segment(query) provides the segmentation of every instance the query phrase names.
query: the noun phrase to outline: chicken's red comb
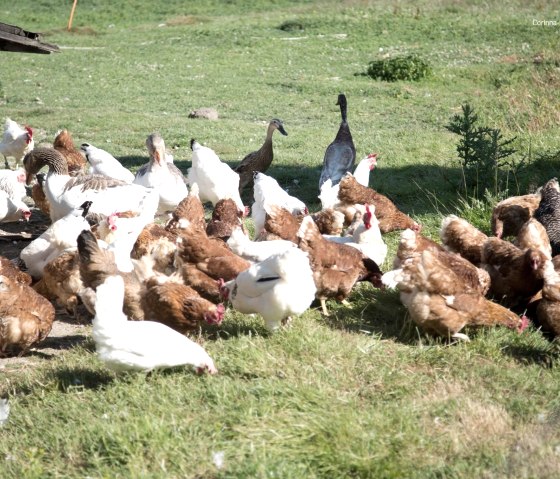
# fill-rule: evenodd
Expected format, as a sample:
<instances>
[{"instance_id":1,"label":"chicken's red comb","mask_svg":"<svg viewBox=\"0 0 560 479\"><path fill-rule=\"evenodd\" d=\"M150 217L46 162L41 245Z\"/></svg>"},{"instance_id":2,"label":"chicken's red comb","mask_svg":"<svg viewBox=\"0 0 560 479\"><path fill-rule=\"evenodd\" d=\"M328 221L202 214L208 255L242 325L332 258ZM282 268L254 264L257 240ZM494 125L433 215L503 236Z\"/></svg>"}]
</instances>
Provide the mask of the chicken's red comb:
<instances>
[{"instance_id":1,"label":"chicken's red comb","mask_svg":"<svg viewBox=\"0 0 560 479\"><path fill-rule=\"evenodd\" d=\"M378 154L376 153L372 153L368 154L367 158L377 158Z\"/></svg>"},{"instance_id":2,"label":"chicken's red comb","mask_svg":"<svg viewBox=\"0 0 560 479\"><path fill-rule=\"evenodd\" d=\"M519 325L517 329L517 332L520 333L524 331L528 326L530 322L528 317L526 315L522 315L520 319L521 320Z\"/></svg>"}]
</instances>

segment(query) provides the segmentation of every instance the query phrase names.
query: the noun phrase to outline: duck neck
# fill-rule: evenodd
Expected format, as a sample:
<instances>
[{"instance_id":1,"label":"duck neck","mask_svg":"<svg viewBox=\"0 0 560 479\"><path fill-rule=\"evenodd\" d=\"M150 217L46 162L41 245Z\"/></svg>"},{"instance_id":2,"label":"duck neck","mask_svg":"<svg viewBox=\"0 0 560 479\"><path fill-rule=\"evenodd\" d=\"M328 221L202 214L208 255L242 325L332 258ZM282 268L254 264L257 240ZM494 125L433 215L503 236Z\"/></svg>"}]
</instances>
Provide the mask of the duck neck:
<instances>
[{"instance_id":1,"label":"duck neck","mask_svg":"<svg viewBox=\"0 0 560 479\"><path fill-rule=\"evenodd\" d=\"M68 165L65 159L60 155L43 155L38 162L39 169L46 165L49 169L48 172L48 176L52 176L53 174L60 175L69 175Z\"/></svg>"}]
</instances>

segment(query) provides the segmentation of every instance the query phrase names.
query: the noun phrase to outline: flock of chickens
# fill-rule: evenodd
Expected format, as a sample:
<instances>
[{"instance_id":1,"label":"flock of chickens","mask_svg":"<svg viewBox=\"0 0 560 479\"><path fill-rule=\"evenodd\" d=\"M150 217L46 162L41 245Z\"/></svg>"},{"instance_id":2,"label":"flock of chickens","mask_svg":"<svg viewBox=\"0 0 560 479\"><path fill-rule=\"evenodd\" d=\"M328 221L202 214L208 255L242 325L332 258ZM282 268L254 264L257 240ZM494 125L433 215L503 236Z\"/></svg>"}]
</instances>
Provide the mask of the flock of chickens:
<instances>
[{"instance_id":1,"label":"flock of chickens","mask_svg":"<svg viewBox=\"0 0 560 479\"><path fill-rule=\"evenodd\" d=\"M58 133L52 147L35 147L32 130L7 119L0 152L25 168L0 170L0 221L20 221L23 229L32 212L23 201L29 184L35 205L52 219L48 229L24 248L16 262L0 256L0 355L22 355L49 335L55 316L55 304L77 318L82 304L93 319L93 337L99 357L113 370L145 370L189 364L199 371L216 372L215 364L203 348L185 335L206 323L220 325L229 306L244 314L260 313L268 330L274 331L305 311L317 300L327 316L326 299L345 302L357 282L369 282L376 288L396 288L413 321L426 332L444 337L468 340L463 327L501 325L523 331L530 318L553 335L560 334L560 264L554 256L560 251L560 188L554 178L534 194L507 199L496 206L491 222L495 237L488 237L461 218L450 216L442 219L441 244L422 236L420 225L398 209L390 199L368 187L370 172L377 166L375 153L355 163L356 153L346 116L346 96L338 97L342 118L336 138L326 149L319 186L322 209L311 215L303 202L287 193L274 178L265 174L273 159L272 136L275 129L287 136L281 120L272 119L262 148L247 155L234 171L211 149L191 139L192 165L185 178L167 153L163 138L155 132L145 140L150 161L133 174L108 152L84 142L78 151L67 129ZM388 252L382 234L403 230L392 270L383 274L381 268ZM250 209L242 203L241 192L252 185L254 201ZM243 220L250 214L255 226L252 239ZM205 220L205 201L213 205L212 218ZM513 243L502 238L515 236Z\"/></svg>"}]
</instances>

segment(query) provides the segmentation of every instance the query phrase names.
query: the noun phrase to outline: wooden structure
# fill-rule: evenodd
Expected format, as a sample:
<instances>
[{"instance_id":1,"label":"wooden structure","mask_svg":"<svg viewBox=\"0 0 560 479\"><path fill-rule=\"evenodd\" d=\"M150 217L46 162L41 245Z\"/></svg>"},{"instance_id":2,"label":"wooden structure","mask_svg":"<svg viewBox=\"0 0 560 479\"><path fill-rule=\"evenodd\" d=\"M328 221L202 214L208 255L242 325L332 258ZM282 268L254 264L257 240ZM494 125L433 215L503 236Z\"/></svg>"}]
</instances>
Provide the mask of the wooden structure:
<instances>
[{"instance_id":1,"label":"wooden structure","mask_svg":"<svg viewBox=\"0 0 560 479\"><path fill-rule=\"evenodd\" d=\"M41 40L41 34L27 31L19 27L3 23L0 22L0 51L49 54L53 52L60 52L59 47L57 45L46 43Z\"/></svg>"}]
</instances>

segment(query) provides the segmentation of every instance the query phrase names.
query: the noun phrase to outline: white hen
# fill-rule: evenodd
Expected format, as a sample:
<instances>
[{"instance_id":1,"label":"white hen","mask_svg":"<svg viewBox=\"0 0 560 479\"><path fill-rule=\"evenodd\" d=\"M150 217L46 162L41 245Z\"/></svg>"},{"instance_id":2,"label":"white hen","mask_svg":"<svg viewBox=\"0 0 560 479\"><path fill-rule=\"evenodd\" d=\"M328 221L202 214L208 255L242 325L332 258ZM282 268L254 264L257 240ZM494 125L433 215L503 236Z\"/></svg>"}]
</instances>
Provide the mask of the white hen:
<instances>
[{"instance_id":1,"label":"white hen","mask_svg":"<svg viewBox=\"0 0 560 479\"><path fill-rule=\"evenodd\" d=\"M165 325L161 323L152 321L128 321L122 310L124 297L124 282L120 276L109 276L97 289L95 305L95 317L93 321L93 338L98 356L107 367L118 372L131 371L137 371L148 372L155 369L169 368L186 365L192 366L199 372L207 371L211 374L218 372L213 361L208 354L200 345Z\"/></svg>"},{"instance_id":2,"label":"white hen","mask_svg":"<svg viewBox=\"0 0 560 479\"><path fill-rule=\"evenodd\" d=\"M222 284L220 290L223 297L230 300L234 308L244 314L257 313L263 317L267 329L271 331L277 330L284 320L288 320L291 315L299 315L308 309L315 297L316 288L307 253L297 248L292 248L281 254L276 254L240 273L237 278Z\"/></svg>"},{"instance_id":3,"label":"white hen","mask_svg":"<svg viewBox=\"0 0 560 479\"><path fill-rule=\"evenodd\" d=\"M246 215L247 211L238 192L240 176L228 165L220 160L217 154L210 148L201 145L192 138L191 147L193 152L192 157L192 164L187 173L187 181L190 186L197 182L199 189L199 196L202 202L209 201L215 206L218 201L222 199L231 198L236 204L240 212Z\"/></svg>"},{"instance_id":4,"label":"white hen","mask_svg":"<svg viewBox=\"0 0 560 479\"><path fill-rule=\"evenodd\" d=\"M267 213L273 205L284 208L294 214L308 214L308 210L304 202L295 197L288 194L285 190L281 188L277 181L272 177L260 172L255 172L254 177L254 202L251 209L251 215L255 224L255 232L257 236L264 227Z\"/></svg>"},{"instance_id":5,"label":"white hen","mask_svg":"<svg viewBox=\"0 0 560 479\"><path fill-rule=\"evenodd\" d=\"M377 164L377 153L372 153L363 158L357 165L353 173L353 175L358 183L368 188L370 176L370 172L374 169ZM321 185L319 197L322 205L322 209L333 208L337 205L338 201L339 184L332 186L332 180L330 178Z\"/></svg>"},{"instance_id":6,"label":"white hen","mask_svg":"<svg viewBox=\"0 0 560 479\"><path fill-rule=\"evenodd\" d=\"M90 226L85 217L92 202L86 202L62 218L51 224L47 230L23 249L20 253L20 258L25 264L30 275L36 280L42 278L44 267L51 261L64 252L76 250L77 246L77 238L81 231L85 229L89 230Z\"/></svg>"},{"instance_id":7,"label":"white hen","mask_svg":"<svg viewBox=\"0 0 560 479\"><path fill-rule=\"evenodd\" d=\"M260 262L275 254L283 253L287 250L298 247L291 241L281 240L259 241L260 242L253 241L246 235L240 227L236 227L232 232L227 242L230 249L236 254L251 262Z\"/></svg>"},{"instance_id":8,"label":"white hen","mask_svg":"<svg viewBox=\"0 0 560 479\"><path fill-rule=\"evenodd\" d=\"M16 222L20 220L28 221L31 215L31 212L27 205L20 200L11 198L3 191L0 190L0 223Z\"/></svg>"},{"instance_id":9,"label":"white hen","mask_svg":"<svg viewBox=\"0 0 560 479\"><path fill-rule=\"evenodd\" d=\"M361 218L361 220L357 226L352 232L352 236L335 236L323 235L327 240L339 243L343 243L353 247L359 250L367 257L373 260L380 267L385 260L387 253L387 246L384 242L379 227L379 222L375 216L375 206L365 205L364 212L358 212Z\"/></svg>"},{"instance_id":10,"label":"white hen","mask_svg":"<svg viewBox=\"0 0 560 479\"><path fill-rule=\"evenodd\" d=\"M159 194L159 202L158 213L162 214L166 212L174 210L181 201L188 195L188 191L186 183L182 173L172 162L168 162L166 156L164 139L158 134L154 133L147 137L146 144L150 157L149 163L144 164L137 172L133 183L151 188L155 188Z\"/></svg>"},{"instance_id":11,"label":"white hen","mask_svg":"<svg viewBox=\"0 0 560 479\"><path fill-rule=\"evenodd\" d=\"M90 165L90 174L98 174L124 181L127 183L132 183L135 177L133 173L125 167L112 155L108 152L104 150L87 143L83 143L80 148Z\"/></svg>"},{"instance_id":12,"label":"white hen","mask_svg":"<svg viewBox=\"0 0 560 479\"><path fill-rule=\"evenodd\" d=\"M4 191L10 198L21 200L27 196L27 193L25 188L26 176L25 171L20 168L16 170L4 169L0 170L0 190Z\"/></svg>"},{"instance_id":13,"label":"white hen","mask_svg":"<svg viewBox=\"0 0 560 479\"><path fill-rule=\"evenodd\" d=\"M16 122L6 117L2 139L0 143L0 153L4 156L5 162L5 167L9 168L7 158L12 156L15 160L16 168L19 164L25 155L34 148L33 130L28 126L22 127Z\"/></svg>"}]
</instances>

